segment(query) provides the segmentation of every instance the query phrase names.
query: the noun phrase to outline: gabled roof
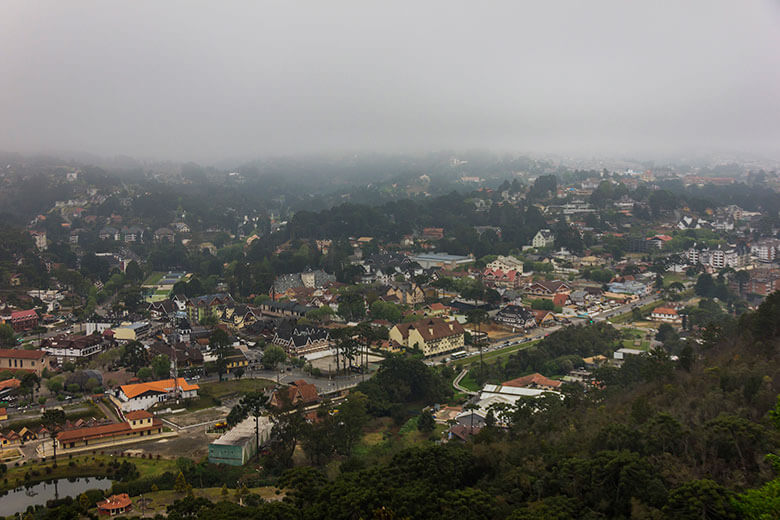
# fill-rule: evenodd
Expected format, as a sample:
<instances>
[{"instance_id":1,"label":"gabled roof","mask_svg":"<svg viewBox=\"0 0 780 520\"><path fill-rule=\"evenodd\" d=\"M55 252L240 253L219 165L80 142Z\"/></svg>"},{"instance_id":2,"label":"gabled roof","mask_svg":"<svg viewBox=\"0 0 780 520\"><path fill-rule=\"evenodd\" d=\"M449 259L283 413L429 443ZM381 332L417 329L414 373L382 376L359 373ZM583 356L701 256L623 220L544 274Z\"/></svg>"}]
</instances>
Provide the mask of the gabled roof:
<instances>
[{"instance_id":1,"label":"gabled roof","mask_svg":"<svg viewBox=\"0 0 780 520\"><path fill-rule=\"evenodd\" d=\"M174 379L159 380L150 382L124 385L120 386L121 391L129 398L134 398L147 392L166 393L173 390L176 385L183 391L196 390L200 387L196 384L190 384L183 378L178 378L174 384Z\"/></svg>"},{"instance_id":2,"label":"gabled roof","mask_svg":"<svg viewBox=\"0 0 780 520\"><path fill-rule=\"evenodd\" d=\"M456 321L446 321L440 318L426 318L410 323L403 323L396 325L403 338L408 338L410 329L417 330L426 342L465 333L463 327Z\"/></svg>"},{"instance_id":3,"label":"gabled roof","mask_svg":"<svg viewBox=\"0 0 780 520\"><path fill-rule=\"evenodd\" d=\"M9 349L8 349L0 349L0 358L30 359L38 360L43 358L46 354L45 352L38 350Z\"/></svg>"},{"instance_id":4,"label":"gabled roof","mask_svg":"<svg viewBox=\"0 0 780 520\"><path fill-rule=\"evenodd\" d=\"M558 388L563 384L559 381L555 380L546 377L538 373L534 373L502 383L501 386L517 387L544 386L554 388Z\"/></svg>"},{"instance_id":5,"label":"gabled roof","mask_svg":"<svg viewBox=\"0 0 780 520\"><path fill-rule=\"evenodd\" d=\"M669 307L656 307L652 312L653 314L658 313L656 314L678 315L678 311L674 309Z\"/></svg>"},{"instance_id":6,"label":"gabled roof","mask_svg":"<svg viewBox=\"0 0 780 520\"><path fill-rule=\"evenodd\" d=\"M140 420L144 419L153 418L153 414L149 413L148 411L142 410L138 410L136 411L132 411L125 414L125 418L129 421L136 420Z\"/></svg>"},{"instance_id":7,"label":"gabled roof","mask_svg":"<svg viewBox=\"0 0 780 520\"><path fill-rule=\"evenodd\" d=\"M38 318L37 312L33 309L28 309L30 310L14 311L11 314L11 320L18 320L32 318Z\"/></svg>"}]
</instances>

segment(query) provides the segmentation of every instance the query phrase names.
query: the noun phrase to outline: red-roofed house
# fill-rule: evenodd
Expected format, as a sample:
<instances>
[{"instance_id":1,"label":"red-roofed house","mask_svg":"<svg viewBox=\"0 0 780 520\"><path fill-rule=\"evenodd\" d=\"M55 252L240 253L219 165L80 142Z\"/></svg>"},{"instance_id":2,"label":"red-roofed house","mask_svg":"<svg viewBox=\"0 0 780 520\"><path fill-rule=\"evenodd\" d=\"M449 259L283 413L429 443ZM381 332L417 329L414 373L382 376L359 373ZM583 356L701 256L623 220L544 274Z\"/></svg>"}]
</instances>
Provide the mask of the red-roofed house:
<instances>
[{"instance_id":1,"label":"red-roofed house","mask_svg":"<svg viewBox=\"0 0 780 520\"><path fill-rule=\"evenodd\" d=\"M682 318L675 309L667 307L658 307L652 310L651 317L652 321L658 321L668 323L672 323L679 324L682 322Z\"/></svg>"},{"instance_id":2,"label":"red-roofed house","mask_svg":"<svg viewBox=\"0 0 780 520\"><path fill-rule=\"evenodd\" d=\"M60 432L56 436L58 449L70 449L104 445L139 437L145 437L161 433L163 426L162 421L156 418L147 412L141 410L142 416L135 412L131 412L126 416L127 420L124 422L77 428Z\"/></svg>"},{"instance_id":3,"label":"red-roofed house","mask_svg":"<svg viewBox=\"0 0 780 520\"><path fill-rule=\"evenodd\" d=\"M15 311L11 313L11 325L16 333L21 332L35 328L38 324L39 317L34 309L19 311Z\"/></svg>"},{"instance_id":4,"label":"red-roofed house","mask_svg":"<svg viewBox=\"0 0 780 520\"><path fill-rule=\"evenodd\" d=\"M562 383L559 381L548 378L538 373L528 375L502 383L501 386L544 389L555 390L561 387Z\"/></svg>"},{"instance_id":5,"label":"red-roofed house","mask_svg":"<svg viewBox=\"0 0 780 520\"><path fill-rule=\"evenodd\" d=\"M145 410L156 404L174 398L177 394L179 398L185 399L197 397L198 384L189 384L183 377L176 380L172 379L161 380L142 383L122 385L117 391L115 398L123 412L129 412L137 410Z\"/></svg>"},{"instance_id":6,"label":"red-roofed house","mask_svg":"<svg viewBox=\"0 0 780 520\"><path fill-rule=\"evenodd\" d=\"M665 243L671 241L672 237L665 235L656 235L647 239L648 243L654 246L659 249L662 249Z\"/></svg>"},{"instance_id":7,"label":"red-roofed house","mask_svg":"<svg viewBox=\"0 0 780 520\"><path fill-rule=\"evenodd\" d=\"M125 513L132 510L132 501L127 493L116 495L112 495L105 500L97 503L97 507L99 514L103 515L114 516Z\"/></svg>"},{"instance_id":8,"label":"red-roofed house","mask_svg":"<svg viewBox=\"0 0 780 520\"><path fill-rule=\"evenodd\" d=\"M567 293L557 293L553 296L552 300L554 305L560 307L565 306L569 299L569 294Z\"/></svg>"},{"instance_id":9,"label":"red-roofed house","mask_svg":"<svg viewBox=\"0 0 780 520\"><path fill-rule=\"evenodd\" d=\"M319 402L319 396L316 386L301 379L293 382L289 387L278 390L273 393L269 401L270 405L277 408L281 408L286 405L297 406L299 403L305 406ZM278 393L283 391L283 394Z\"/></svg>"}]
</instances>

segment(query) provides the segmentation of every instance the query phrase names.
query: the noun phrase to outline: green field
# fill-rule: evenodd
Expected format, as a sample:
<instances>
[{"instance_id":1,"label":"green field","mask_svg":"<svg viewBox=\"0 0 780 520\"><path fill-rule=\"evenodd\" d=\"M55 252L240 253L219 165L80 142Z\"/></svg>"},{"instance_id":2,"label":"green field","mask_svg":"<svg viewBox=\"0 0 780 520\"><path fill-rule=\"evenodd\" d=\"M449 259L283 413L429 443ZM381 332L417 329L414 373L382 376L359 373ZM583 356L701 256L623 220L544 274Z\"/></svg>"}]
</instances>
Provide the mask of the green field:
<instances>
[{"instance_id":1,"label":"green field","mask_svg":"<svg viewBox=\"0 0 780 520\"><path fill-rule=\"evenodd\" d=\"M142 284L144 286L152 286L157 284L163 277L165 273L161 272L152 272Z\"/></svg>"},{"instance_id":2,"label":"green field","mask_svg":"<svg viewBox=\"0 0 780 520\"><path fill-rule=\"evenodd\" d=\"M273 381L262 379L233 379L220 382L203 383L199 385L198 398L191 401L187 404L187 409L191 411L201 410L207 408L218 406L223 399L236 396L240 396L246 393L257 391L261 391L275 384Z\"/></svg>"},{"instance_id":3,"label":"green field","mask_svg":"<svg viewBox=\"0 0 780 520\"><path fill-rule=\"evenodd\" d=\"M46 480L61 478L90 477L110 477L113 470L108 464L114 460L126 460L136 465L141 478L158 476L167 471L176 471L176 461L164 459L159 460L130 457L114 457L98 454L96 455L77 455L72 457L65 455L58 455L56 469L52 460L35 464L27 464L18 467L10 465L2 483L0 483L0 491L8 490L20 485L34 483Z\"/></svg>"},{"instance_id":4,"label":"green field","mask_svg":"<svg viewBox=\"0 0 780 520\"><path fill-rule=\"evenodd\" d=\"M531 347L540 341L539 339L502 349L486 353L483 353L482 358L484 362L492 362L508 356L517 351ZM476 363L480 363L480 357L477 355L456 363L457 366L461 366L465 368Z\"/></svg>"},{"instance_id":5,"label":"green field","mask_svg":"<svg viewBox=\"0 0 780 520\"><path fill-rule=\"evenodd\" d=\"M462 378L459 385L471 391L476 392L482 388L478 384L473 378L470 372L469 372Z\"/></svg>"}]
</instances>

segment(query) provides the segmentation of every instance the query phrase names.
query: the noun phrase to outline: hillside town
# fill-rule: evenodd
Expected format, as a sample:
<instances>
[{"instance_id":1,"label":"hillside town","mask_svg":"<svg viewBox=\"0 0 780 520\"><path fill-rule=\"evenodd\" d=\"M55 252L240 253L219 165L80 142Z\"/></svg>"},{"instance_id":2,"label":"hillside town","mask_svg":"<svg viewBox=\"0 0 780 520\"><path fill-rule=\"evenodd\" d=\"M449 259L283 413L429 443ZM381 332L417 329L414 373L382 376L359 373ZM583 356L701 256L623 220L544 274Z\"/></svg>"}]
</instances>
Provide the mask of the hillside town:
<instances>
[{"instance_id":1,"label":"hillside town","mask_svg":"<svg viewBox=\"0 0 780 520\"><path fill-rule=\"evenodd\" d=\"M594 396L623 387L621 367L662 361L671 367L692 366L707 341L710 324L753 311L780 286L777 175L746 170L727 178L671 170L577 171L565 175L520 173L512 180L454 179L461 191L440 195L423 191L388 202L381 212L351 203L316 212L304 210L231 211L227 219L189 209L187 202L154 208L142 185L114 184L102 173L61 166L49 169L44 182L68 188L69 196L36 213L23 227L4 226L0 275L0 342L0 436L5 464L18 467L55 458L100 453L163 459L183 456L213 464L243 467L264 460L269 469L346 455L372 435L390 435L397 429L377 419L386 416L412 422L439 444L469 442L487 428L511 430L525 409L542 410L577 393ZM292 442L284 436L292 414L299 414L305 431L318 432L333 417L344 417L337 424L358 433L338 432L332 448L314 447L303 432ZM397 385L418 370L426 370L432 386L401 398L388 396L386 385ZM24 183L25 164L10 165L0 179L8 188ZM126 495L99 507L128 508L136 499ZM732 203L734 192L744 193L742 206ZM425 182L415 178L409 184L425 190Z\"/></svg>"}]
</instances>

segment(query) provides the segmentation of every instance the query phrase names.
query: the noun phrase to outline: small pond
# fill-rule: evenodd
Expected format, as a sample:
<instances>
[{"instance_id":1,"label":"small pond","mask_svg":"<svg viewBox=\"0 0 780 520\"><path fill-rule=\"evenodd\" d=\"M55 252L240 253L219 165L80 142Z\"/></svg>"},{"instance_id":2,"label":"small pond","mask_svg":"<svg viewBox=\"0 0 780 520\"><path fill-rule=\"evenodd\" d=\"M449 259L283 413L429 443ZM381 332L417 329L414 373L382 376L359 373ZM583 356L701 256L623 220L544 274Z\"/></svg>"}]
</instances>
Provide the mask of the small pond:
<instances>
[{"instance_id":1,"label":"small pond","mask_svg":"<svg viewBox=\"0 0 780 520\"><path fill-rule=\"evenodd\" d=\"M91 489L108 490L113 483L109 478L89 477L69 479L65 478L34 484L27 487L23 487L8 491L6 494L0 494L0 516L9 516L26 510L28 506L41 505L45 506L47 501L53 499L61 499L69 496L75 499L82 493Z\"/></svg>"}]
</instances>

